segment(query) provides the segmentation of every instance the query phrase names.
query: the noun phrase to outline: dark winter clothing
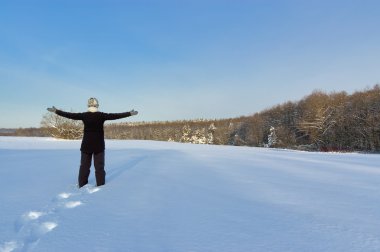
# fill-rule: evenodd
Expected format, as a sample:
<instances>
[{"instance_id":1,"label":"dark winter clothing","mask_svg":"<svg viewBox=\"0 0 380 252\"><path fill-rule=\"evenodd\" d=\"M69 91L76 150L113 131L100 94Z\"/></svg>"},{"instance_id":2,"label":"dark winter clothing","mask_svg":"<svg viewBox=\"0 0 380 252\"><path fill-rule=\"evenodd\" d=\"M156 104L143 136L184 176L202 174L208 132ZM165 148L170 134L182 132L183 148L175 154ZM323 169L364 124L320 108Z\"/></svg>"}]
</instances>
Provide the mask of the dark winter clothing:
<instances>
[{"instance_id":1,"label":"dark winter clothing","mask_svg":"<svg viewBox=\"0 0 380 252\"><path fill-rule=\"evenodd\" d=\"M75 113L65 112L60 110L56 110L56 114L70 119L77 120L82 120L84 124L84 133L80 151L88 153L97 153L101 152L105 150L104 133L103 125L106 120L113 120L127 117L131 116L131 112L117 113L90 112L79 113Z\"/></svg>"},{"instance_id":2,"label":"dark winter clothing","mask_svg":"<svg viewBox=\"0 0 380 252\"><path fill-rule=\"evenodd\" d=\"M81 187L87 184L88 182L88 178L90 174L90 170L92 158L93 155L94 157L94 163L96 180L97 186L100 186L105 184L105 177L106 173L104 169L105 161L105 151L94 154L82 152L81 155L81 162L78 179L78 186Z\"/></svg>"},{"instance_id":3,"label":"dark winter clothing","mask_svg":"<svg viewBox=\"0 0 380 252\"><path fill-rule=\"evenodd\" d=\"M128 117L132 115L130 112L118 113L89 112L79 113L72 113L56 110L55 114L74 120L82 120L84 124L84 133L81 146L81 163L78 178L78 185L81 187L87 184L90 171L92 155L94 156L95 176L96 176L97 186L105 185L104 154L105 146L103 125L106 120L113 120Z\"/></svg>"}]
</instances>

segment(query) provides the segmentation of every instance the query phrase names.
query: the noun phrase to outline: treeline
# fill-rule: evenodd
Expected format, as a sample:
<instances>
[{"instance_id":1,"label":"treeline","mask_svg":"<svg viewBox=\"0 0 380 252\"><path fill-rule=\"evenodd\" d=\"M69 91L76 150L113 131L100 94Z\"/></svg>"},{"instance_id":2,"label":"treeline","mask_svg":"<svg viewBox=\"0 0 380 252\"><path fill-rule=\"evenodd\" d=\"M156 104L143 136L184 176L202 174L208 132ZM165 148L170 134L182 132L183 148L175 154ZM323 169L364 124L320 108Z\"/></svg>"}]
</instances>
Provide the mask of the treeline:
<instances>
[{"instance_id":1,"label":"treeline","mask_svg":"<svg viewBox=\"0 0 380 252\"><path fill-rule=\"evenodd\" d=\"M231 119L164 122L136 123L129 123L111 124L106 127L106 137L117 139L140 139L229 145L243 145L248 146L289 148L307 150L334 151L369 151L376 152L380 151L380 86L376 84L373 88L356 92L350 95L345 92L326 93L321 91L316 91L297 102L288 102L249 116Z\"/></svg>"},{"instance_id":2,"label":"treeline","mask_svg":"<svg viewBox=\"0 0 380 252\"><path fill-rule=\"evenodd\" d=\"M334 151L367 151L376 152L380 151L380 86L376 84L373 88L351 94L344 92L327 93L320 91L316 91L299 101L281 104L249 116L228 119L210 120L194 120L155 122L123 123L106 124L105 129L105 137L111 139L134 139L183 142L202 144L234 145L287 148L307 150ZM40 136L53 136L58 138L75 139L82 138L83 125L79 122L63 118L48 112L41 121L41 128L17 129L13 135Z\"/></svg>"},{"instance_id":3,"label":"treeline","mask_svg":"<svg viewBox=\"0 0 380 252\"><path fill-rule=\"evenodd\" d=\"M236 133L243 141L245 145L254 146L267 146L328 151L372 151L376 152L380 150L380 87L377 85L370 89L349 95L345 92L336 92L328 94L320 91L316 91L298 102L288 102L271 108L246 118L241 125L236 129Z\"/></svg>"},{"instance_id":4,"label":"treeline","mask_svg":"<svg viewBox=\"0 0 380 252\"><path fill-rule=\"evenodd\" d=\"M51 136L44 130L46 129L41 128L29 127L31 128L26 128L8 129L1 129L0 132L0 136L19 136L38 137L46 137Z\"/></svg>"},{"instance_id":5,"label":"treeline","mask_svg":"<svg viewBox=\"0 0 380 252\"><path fill-rule=\"evenodd\" d=\"M166 141L185 142L201 144L215 144L222 145L228 143L229 135L229 124L239 119L221 120L203 120L187 120L179 121L153 122L131 123L118 123L110 124L105 127L105 137L112 139L132 139L151 140Z\"/></svg>"}]
</instances>

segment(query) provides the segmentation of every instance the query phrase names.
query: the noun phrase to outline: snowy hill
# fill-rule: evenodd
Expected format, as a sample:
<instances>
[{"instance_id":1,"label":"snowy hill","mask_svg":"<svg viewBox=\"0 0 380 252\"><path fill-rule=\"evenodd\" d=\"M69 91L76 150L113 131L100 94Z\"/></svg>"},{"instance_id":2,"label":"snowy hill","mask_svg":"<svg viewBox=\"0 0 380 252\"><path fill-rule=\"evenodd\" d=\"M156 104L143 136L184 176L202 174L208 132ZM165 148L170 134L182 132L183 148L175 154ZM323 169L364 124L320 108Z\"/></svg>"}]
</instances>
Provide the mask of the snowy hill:
<instances>
[{"instance_id":1,"label":"snowy hill","mask_svg":"<svg viewBox=\"0 0 380 252\"><path fill-rule=\"evenodd\" d=\"M282 251L380 251L380 155L321 153L312 153L271 149L199 145L144 141L106 141L106 160L107 184L101 188L94 187L93 169L89 186L81 189L75 187L80 155L79 149L80 141L59 141L47 138L20 138L0 137L0 201L0 251L53 251L57 252L82 251Z\"/></svg>"}]
</instances>

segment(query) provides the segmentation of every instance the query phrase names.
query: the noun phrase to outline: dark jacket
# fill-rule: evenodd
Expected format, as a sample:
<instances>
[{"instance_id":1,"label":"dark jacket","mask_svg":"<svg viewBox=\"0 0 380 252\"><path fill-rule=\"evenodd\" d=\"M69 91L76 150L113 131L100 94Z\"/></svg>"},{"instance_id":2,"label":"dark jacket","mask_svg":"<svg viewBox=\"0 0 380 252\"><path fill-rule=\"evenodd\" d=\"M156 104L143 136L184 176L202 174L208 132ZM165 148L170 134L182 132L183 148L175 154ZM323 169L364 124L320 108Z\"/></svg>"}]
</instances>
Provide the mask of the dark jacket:
<instances>
[{"instance_id":1,"label":"dark jacket","mask_svg":"<svg viewBox=\"0 0 380 252\"><path fill-rule=\"evenodd\" d=\"M88 153L97 153L101 152L105 150L104 131L103 127L105 120L113 120L127 117L131 116L131 112L117 113L90 112L78 113L73 113L65 112L60 110L56 110L56 114L60 115L60 116L75 120L82 120L84 124L84 133L80 151Z\"/></svg>"}]
</instances>

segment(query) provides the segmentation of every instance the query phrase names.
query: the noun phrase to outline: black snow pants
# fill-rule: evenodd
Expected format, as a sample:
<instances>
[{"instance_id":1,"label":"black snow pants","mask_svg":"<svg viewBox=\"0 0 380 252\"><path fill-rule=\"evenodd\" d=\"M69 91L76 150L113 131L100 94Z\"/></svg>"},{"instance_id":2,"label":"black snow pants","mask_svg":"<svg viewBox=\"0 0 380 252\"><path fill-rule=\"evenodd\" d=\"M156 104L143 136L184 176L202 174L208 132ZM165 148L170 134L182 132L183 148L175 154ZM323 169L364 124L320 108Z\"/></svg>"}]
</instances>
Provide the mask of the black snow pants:
<instances>
[{"instance_id":1,"label":"black snow pants","mask_svg":"<svg viewBox=\"0 0 380 252\"><path fill-rule=\"evenodd\" d=\"M81 152L81 161L78 178L78 186L81 187L87 184L90 173L91 162L93 157L94 160L95 174L97 186L100 186L105 184L105 177L106 173L104 169L105 161L105 151L98 153L91 153Z\"/></svg>"}]
</instances>

